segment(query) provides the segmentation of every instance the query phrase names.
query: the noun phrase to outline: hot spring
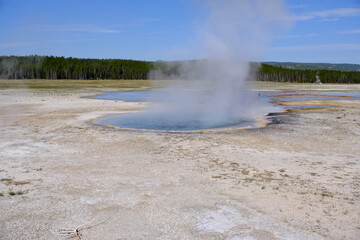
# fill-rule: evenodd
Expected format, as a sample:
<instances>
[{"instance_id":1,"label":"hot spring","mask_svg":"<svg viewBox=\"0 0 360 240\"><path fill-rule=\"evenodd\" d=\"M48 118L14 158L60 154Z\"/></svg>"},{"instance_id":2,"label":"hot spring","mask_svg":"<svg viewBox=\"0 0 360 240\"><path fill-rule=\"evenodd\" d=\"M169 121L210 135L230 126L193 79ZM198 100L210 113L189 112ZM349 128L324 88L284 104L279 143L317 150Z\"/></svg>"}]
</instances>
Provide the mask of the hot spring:
<instances>
[{"instance_id":1,"label":"hot spring","mask_svg":"<svg viewBox=\"0 0 360 240\"><path fill-rule=\"evenodd\" d=\"M267 121L266 116L268 112L278 112L283 110L283 109L270 103L269 97L268 93L264 92L260 93L256 91L257 96L256 100L253 104L252 110L246 109L247 113L246 115L239 112L239 114L233 114L226 118L218 117L216 109L207 108L205 102L211 98L211 94L207 94L203 92L199 93L193 93L197 90L182 90L183 96L188 91L190 96L197 95L205 95L208 97L201 97L199 101L196 101L196 104L180 111L175 103L169 103L168 91L140 91L118 92L105 92L99 96L91 97L96 99L111 100L134 102L145 102L149 103L149 107L139 112L123 113L113 114L97 119L94 123L119 129L134 130L162 131L169 132L199 131L210 130L215 131L228 130L232 130L265 126Z\"/></svg>"},{"instance_id":2,"label":"hot spring","mask_svg":"<svg viewBox=\"0 0 360 240\"><path fill-rule=\"evenodd\" d=\"M97 98L115 100L148 102L146 110L137 113L115 114L96 120L98 124L124 129L139 129L163 131L200 131L208 129L217 130L265 126L266 122L265 114L278 111L270 102L265 95L247 88L247 83L256 79L256 70L262 66L258 63L263 57L271 41L273 33L278 34L284 24L284 20L289 18L281 0L274 1L230 0L223 1L213 0L199 1L198 7L202 9L198 20L193 26L193 32L178 46L173 46L164 57L168 61L155 61L148 75L148 79L155 80L172 80L171 86L164 91L105 93Z\"/></svg>"}]
</instances>

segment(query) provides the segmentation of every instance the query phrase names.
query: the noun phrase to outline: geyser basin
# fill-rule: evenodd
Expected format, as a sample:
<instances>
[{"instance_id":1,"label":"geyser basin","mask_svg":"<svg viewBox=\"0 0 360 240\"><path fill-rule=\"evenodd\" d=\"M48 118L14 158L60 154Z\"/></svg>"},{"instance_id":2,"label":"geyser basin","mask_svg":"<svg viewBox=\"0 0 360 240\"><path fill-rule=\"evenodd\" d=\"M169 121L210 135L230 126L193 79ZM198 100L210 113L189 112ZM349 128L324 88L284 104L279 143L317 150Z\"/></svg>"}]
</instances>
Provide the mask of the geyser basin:
<instances>
[{"instance_id":1,"label":"geyser basin","mask_svg":"<svg viewBox=\"0 0 360 240\"><path fill-rule=\"evenodd\" d=\"M284 109L275 106L269 102L268 94L264 93L260 94L256 99L255 107L250 110L246 108L247 114L233 114L232 117L222 117L223 114L219 113L214 109L205 108L203 103L208 98L203 98L195 104L187 106L185 110L176 108L176 104L172 105L168 103L163 104L164 99L169 99L162 92L156 91L134 91L130 92L106 92L101 95L91 98L110 100L115 100L137 102L151 102L151 107L141 112L112 114L95 120L94 123L118 129L129 130L163 131L170 132L199 131L209 130L214 131L232 130L255 127L263 127L268 122L266 118L267 113L272 112L278 112Z\"/></svg>"}]
</instances>

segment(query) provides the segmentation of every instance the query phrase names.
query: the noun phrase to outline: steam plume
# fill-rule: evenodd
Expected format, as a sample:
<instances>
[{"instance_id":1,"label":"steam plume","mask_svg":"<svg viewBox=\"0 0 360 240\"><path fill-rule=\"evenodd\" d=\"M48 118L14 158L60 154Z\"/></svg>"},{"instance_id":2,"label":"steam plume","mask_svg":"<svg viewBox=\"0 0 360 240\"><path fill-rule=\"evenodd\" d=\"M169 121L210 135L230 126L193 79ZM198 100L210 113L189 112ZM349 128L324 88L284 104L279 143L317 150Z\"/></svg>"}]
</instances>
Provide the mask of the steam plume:
<instances>
[{"instance_id":1,"label":"steam plume","mask_svg":"<svg viewBox=\"0 0 360 240\"><path fill-rule=\"evenodd\" d=\"M198 32L197 41L193 44L198 47L197 58L204 60L162 63L162 69L177 69L173 71L162 71L159 67L150 77L180 79L184 80L185 84L176 85L164 93L163 100L166 104L149 106L146 119L160 119L168 125L181 126L192 124L213 127L237 123L242 120L246 120L253 115L255 110L260 107L257 95L246 89L245 82L249 77L249 61L260 60L263 56L270 42L272 33L284 25L287 14L282 0L207 0L201 2L208 13Z\"/></svg>"}]
</instances>

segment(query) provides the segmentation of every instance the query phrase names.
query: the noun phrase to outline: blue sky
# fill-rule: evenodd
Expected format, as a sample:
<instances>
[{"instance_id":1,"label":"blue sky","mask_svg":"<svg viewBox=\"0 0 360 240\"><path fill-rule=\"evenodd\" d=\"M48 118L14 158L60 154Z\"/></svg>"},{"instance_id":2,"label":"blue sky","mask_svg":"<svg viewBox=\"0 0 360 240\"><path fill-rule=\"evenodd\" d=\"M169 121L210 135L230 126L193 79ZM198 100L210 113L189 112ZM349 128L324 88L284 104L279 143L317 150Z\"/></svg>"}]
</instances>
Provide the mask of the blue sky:
<instances>
[{"instance_id":1,"label":"blue sky","mask_svg":"<svg viewBox=\"0 0 360 240\"><path fill-rule=\"evenodd\" d=\"M114 58L144 60L177 60L187 58L196 58L196 55L187 54L180 54L191 42L195 35L204 14L200 0L70 0L0 0L0 55L47 55L88 58ZM360 0L284 0L292 20L291 27L274 36L268 49L262 61L324 62L337 63L355 63L360 64Z\"/></svg>"}]
</instances>

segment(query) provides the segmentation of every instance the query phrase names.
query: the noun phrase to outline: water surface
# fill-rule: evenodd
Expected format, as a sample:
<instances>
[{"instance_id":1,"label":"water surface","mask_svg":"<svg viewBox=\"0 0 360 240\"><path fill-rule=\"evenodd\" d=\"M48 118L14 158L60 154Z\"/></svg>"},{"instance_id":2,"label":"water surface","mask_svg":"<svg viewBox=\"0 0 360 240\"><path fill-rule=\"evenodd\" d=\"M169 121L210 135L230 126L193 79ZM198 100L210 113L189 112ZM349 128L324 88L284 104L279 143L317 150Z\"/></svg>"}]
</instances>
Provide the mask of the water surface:
<instances>
[{"instance_id":1,"label":"water surface","mask_svg":"<svg viewBox=\"0 0 360 240\"><path fill-rule=\"evenodd\" d=\"M218 117L216 112L203 114L201 101L198 106L191 106L192 110L186 111L185 117L184 112L171 109L171 103L166 106L170 108L165 112L162 108L159 112L156 107L150 110L145 110L141 112L133 113L127 113L111 114L97 120L96 123L124 129L142 129L149 130L172 131L195 131L211 129L219 130L228 129L237 129L247 127L257 127L266 122L266 114L270 112L280 112L284 109L270 102L268 93L262 91L258 97L254 98L253 107L250 109L243 109L247 113L243 117L222 119L214 120ZM168 98L168 92L154 91L140 91L118 92L111 91L91 98L99 99L135 102L155 102L160 105ZM183 91L193 91L191 90L180 90ZM206 101L206 97L201 100ZM209 118L210 115L214 117Z\"/></svg>"},{"instance_id":2,"label":"water surface","mask_svg":"<svg viewBox=\"0 0 360 240\"><path fill-rule=\"evenodd\" d=\"M267 121L266 117L268 113L282 112L286 109L308 109L325 108L330 106L315 106L301 105L299 106L287 105L286 102L319 100L360 100L360 93L356 92L338 93L298 91L299 92L267 91L253 92L257 94L257 98L252 98L253 103L246 106L251 106L244 110L244 114L238 113L243 117L222 119L215 121L213 117L209 118L209 116L217 117L215 112L212 114L202 114L202 102L198 102L198 106L191 106L192 110L187 112L181 111L180 113L171 107L166 111L157 111L157 108L145 109L143 112L111 114L97 120L96 123L123 129L138 129L168 131L195 131L212 129L213 130L236 129L251 127L258 127L265 126ZM109 92L105 92L100 95L91 98L107 100L111 100L135 102L150 102L160 104L169 99L168 92L158 91L120 91L118 92L113 91ZM210 96L200 99L206 101ZM181 90L185 92L191 90Z\"/></svg>"}]
</instances>

